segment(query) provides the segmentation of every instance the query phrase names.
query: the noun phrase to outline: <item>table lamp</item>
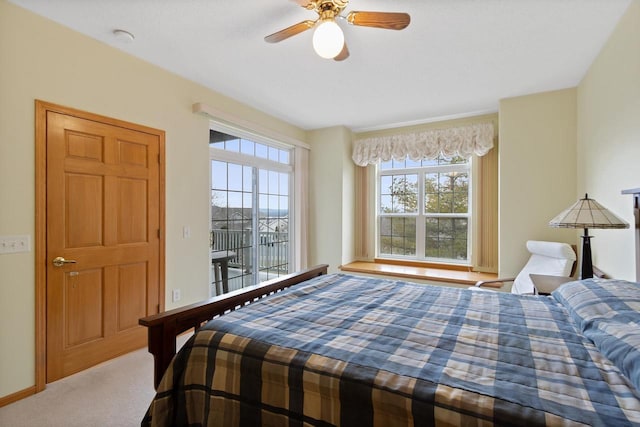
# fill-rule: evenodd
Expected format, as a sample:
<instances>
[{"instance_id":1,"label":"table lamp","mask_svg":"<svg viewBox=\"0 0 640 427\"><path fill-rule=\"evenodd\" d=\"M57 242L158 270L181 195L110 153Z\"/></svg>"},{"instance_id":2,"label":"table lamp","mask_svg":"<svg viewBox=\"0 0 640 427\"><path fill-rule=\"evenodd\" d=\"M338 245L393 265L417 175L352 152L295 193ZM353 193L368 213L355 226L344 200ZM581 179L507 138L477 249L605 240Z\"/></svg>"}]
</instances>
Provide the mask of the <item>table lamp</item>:
<instances>
[{"instance_id":1,"label":"table lamp","mask_svg":"<svg viewBox=\"0 0 640 427\"><path fill-rule=\"evenodd\" d=\"M582 251L581 279L593 278L593 271L590 240L592 236L589 236L588 229L628 228L629 224L612 213L593 199L588 198L586 193L584 198L579 200L567 209L560 213L549 222L549 227L564 228L584 228Z\"/></svg>"}]
</instances>

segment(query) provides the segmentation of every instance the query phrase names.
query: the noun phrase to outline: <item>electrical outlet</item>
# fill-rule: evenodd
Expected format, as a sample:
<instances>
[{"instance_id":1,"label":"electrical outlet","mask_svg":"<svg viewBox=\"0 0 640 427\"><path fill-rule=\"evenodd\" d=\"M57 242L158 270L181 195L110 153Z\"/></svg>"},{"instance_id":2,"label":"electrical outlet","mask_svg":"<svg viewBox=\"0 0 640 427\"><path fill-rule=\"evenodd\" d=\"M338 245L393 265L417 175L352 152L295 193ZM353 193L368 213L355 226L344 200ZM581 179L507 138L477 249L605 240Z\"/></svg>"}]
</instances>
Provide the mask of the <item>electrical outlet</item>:
<instances>
[{"instance_id":1,"label":"electrical outlet","mask_svg":"<svg viewBox=\"0 0 640 427\"><path fill-rule=\"evenodd\" d=\"M4 254L26 252L30 252L31 249L30 244L30 235L17 235L15 236L0 236L0 254Z\"/></svg>"},{"instance_id":2,"label":"electrical outlet","mask_svg":"<svg viewBox=\"0 0 640 427\"><path fill-rule=\"evenodd\" d=\"M172 302L176 302L180 301L181 297L181 290L179 289L174 289L172 292Z\"/></svg>"}]
</instances>

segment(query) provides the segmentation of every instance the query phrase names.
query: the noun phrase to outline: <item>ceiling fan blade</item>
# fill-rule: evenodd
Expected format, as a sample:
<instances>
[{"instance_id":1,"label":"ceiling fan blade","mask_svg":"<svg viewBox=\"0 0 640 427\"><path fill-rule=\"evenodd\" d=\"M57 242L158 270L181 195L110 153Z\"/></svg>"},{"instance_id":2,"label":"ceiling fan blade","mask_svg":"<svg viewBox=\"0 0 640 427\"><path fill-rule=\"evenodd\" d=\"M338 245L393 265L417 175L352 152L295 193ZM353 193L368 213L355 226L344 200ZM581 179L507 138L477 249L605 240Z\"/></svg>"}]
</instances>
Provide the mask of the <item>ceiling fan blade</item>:
<instances>
[{"instance_id":1,"label":"ceiling fan blade","mask_svg":"<svg viewBox=\"0 0 640 427\"><path fill-rule=\"evenodd\" d=\"M348 58L349 56L349 51L346 42L345 42L341 51L337 56L333 58L336 61L342 61Z\"/></svg>"},{"instance_id":2,"label":"ceiling fan blade","mask_svg":"<svg viewBox=\"0 0 640 427\"><path fill-rule=\"evenodd\" d=\"M347 21L352 25L372 27L386 29L401 30L407 27L410 22L410 15L406 13L386 12L374 12L352 11L347 16Z\"/></svg>"},{"instance_id":3,"label":"ceiling fan blade","mask_svg":"<svg viewBox=\"0 0 640 427\"><path fill-rule=\"evenodd\" d=\"M270 43L276 43L298 34L311 28L315 25L315 21L309 20L305 20L272 34L265 37L264 40Z\"/></svg>"}]
</instances>

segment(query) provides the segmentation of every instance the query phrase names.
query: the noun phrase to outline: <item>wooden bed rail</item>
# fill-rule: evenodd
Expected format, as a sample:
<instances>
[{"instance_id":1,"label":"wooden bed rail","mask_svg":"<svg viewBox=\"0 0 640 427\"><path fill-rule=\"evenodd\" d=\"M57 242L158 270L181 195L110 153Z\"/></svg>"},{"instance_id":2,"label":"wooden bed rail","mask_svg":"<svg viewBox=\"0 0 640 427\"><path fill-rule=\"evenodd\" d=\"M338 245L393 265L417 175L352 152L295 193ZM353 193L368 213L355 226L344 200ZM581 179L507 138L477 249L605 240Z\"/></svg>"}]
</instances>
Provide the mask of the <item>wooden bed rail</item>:
<instances>
[{"instance_id":1,"label":"wooden bed rail","mask_svg":"<svg viewBox=\"0 0 640 427\"><path fill-rule=\"evenodd\" d=\"M198 329L206 322L215 317L234 310L289 287L327 273L328 265L323 264L253 286L231 292L196 303L165 312L139 319L139 324L148 327L148 350L154 357L154 387L157 388L162 377L176 353L176 336L192 328Z\"/></svg>"}]
</instances>

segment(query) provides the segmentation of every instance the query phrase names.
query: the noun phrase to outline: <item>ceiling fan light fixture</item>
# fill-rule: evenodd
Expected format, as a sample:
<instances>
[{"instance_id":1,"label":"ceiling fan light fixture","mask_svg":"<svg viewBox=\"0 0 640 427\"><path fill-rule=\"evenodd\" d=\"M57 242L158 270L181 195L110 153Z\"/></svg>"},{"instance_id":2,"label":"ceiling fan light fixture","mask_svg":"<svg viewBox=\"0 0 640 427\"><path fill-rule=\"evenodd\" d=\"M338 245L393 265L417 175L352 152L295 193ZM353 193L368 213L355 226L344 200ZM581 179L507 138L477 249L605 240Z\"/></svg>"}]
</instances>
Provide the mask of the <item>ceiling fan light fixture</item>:
<instances>
[{"instance_id":1,"label":"ceiling fan light fixture","mask_svg":"<svg viewBox=\"0 0 640 427\"><path fill-rule=\"evenodd\" d=\"M338 24L332 19L325 20L322 20L316 27L313 37L313 45L314 49L319 56L326 59L331 59L337 56L342 51L344 44L344 35L342 30Z\"/></svg>"}]
</instances>

